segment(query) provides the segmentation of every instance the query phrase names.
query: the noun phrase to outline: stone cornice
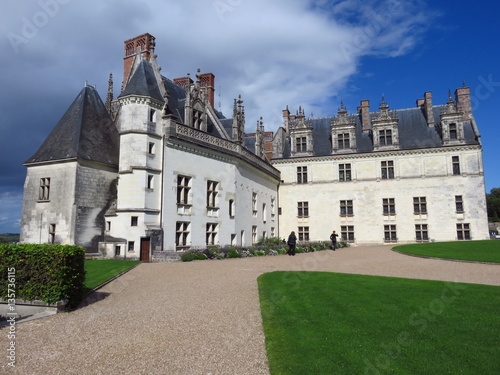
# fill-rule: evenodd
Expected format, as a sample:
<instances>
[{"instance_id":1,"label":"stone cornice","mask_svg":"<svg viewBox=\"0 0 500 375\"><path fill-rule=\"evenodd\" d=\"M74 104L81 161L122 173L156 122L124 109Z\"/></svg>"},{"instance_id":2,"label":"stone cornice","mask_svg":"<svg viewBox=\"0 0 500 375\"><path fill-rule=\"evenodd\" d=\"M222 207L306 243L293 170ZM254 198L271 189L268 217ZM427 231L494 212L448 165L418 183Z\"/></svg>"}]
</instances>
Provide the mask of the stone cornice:
<instances>
[{"instance_id":1,"label":"stone cornice","mask_svg":"<svg viewBox=\"0 0 500 375\"><path fill-rule=\"evenodd\" d=\"M455 146L445 147L420 149L404 150L379 151L363 153L326 155L307 157L294 157L278 159L274 159L270 162L273 164L284 164L300 162L307 162L330 161L349 159L385 158L396 157L405 155L433 154L437 153L460 152L466 150L482 150L481 145L453 145Z\"/></svg>"}]
</instances>

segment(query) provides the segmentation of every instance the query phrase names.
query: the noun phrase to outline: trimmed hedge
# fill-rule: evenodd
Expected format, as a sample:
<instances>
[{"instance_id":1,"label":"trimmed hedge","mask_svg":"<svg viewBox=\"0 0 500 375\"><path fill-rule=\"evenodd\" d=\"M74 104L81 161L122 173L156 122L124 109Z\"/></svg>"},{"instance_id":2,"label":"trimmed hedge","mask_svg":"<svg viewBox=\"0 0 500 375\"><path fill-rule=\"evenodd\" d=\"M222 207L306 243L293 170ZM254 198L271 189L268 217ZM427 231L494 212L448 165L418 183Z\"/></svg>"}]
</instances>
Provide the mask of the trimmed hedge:
<instances>
[{"instance_id":1,"label":"trimmed hedge","mask_svg":"<svg viewBox=\"0 0 500 375\"><path fill-rule=\"evenodd\" d=\"M45 244L0 244L0 297L7 299L9 282L8 278L9 270L15 269L15 295L17 299L32 300L39 300L49 303L54 303L61 300L68 300L67 307L72 308L77 307L84 295L85 270L84 269L85 251L81 246Z\"/></svg>"}]
</instances>

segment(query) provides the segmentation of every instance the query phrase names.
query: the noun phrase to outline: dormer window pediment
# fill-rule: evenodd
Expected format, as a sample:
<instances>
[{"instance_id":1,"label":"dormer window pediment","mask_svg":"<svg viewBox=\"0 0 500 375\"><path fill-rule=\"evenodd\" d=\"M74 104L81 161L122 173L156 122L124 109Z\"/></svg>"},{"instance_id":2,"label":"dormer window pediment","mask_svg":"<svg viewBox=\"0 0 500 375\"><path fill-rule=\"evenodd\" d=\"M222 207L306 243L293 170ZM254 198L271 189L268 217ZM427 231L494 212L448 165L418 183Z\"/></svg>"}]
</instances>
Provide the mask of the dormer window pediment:
<instances>
[{"instance_id":1,"label":"dormer window pediment","mask_svg":"<svg viewBox=\"0 0 500 375\"><path fill-rule=\"evenodd\" d=\"M356 115L348 115L346 108L342 101L341 106L338 110L338 115L332 119L330 127L331 127L331 131L332 153L346 153L355 152L357 147L356 144Z\"/></svg>"}]
</instances>

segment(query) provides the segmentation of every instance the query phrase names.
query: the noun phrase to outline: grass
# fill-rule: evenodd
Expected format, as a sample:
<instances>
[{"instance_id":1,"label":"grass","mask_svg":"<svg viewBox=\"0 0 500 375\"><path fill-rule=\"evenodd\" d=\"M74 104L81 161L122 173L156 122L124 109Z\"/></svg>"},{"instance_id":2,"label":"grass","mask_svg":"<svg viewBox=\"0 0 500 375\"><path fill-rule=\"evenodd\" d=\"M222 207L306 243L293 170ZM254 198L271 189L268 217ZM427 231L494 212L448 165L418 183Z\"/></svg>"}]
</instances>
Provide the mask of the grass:
<instances>
[{"instance_id":1,"label":"grass","mask_svg":"<svg viewBox=\"0 0 500 375\"><path fill-rule=\"evenodd\" d=\"M85 291L87 292L107 281L126 270L141 262L139 261L113 260L85 260L85 266L86 276L84 286L85 284Z\"/></svg>"},{"instance_id":2,"label":"grass","mask_svg":"<svg viewBox=\"0 0 500 375\"><path fill-rule=\"evenodd\" d=\"M394 247L394 250L409 254L433 257L449 259L455 259L473 261L500 263L500 240L485 240L481 241L442 242L404 245Z\"/></svg>"},{"instance_id":3,"label":"grass","mask_svg":"<svg viewBox=\"0 0 500 375\"><path fill-rule=\"evenodd\" d=\"M500 329L500 287L483 285L320 272L291 272L279 271L261 275L258 280L262 313L270 371L272 375L298 374L412 374L438 375L447 374L500 374L500 350L497 333Z\"/></svg>"}]
</instances>

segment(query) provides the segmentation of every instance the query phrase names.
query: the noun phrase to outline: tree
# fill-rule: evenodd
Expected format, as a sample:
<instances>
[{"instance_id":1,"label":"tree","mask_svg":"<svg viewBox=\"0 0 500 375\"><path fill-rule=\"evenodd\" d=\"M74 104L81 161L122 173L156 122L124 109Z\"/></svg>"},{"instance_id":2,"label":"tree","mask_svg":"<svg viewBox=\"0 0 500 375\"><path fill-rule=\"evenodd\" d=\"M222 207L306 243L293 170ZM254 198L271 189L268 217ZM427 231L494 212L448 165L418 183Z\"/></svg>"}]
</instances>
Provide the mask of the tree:
<instances>
[{"instance_id":1,"label":"tree","mask_svg":"<svg viewBox=\"0 0 500 375\"><path fill-rule=\"evenodd\" d=\"M486 194L486 198L488 217L489 221L496 222L500 221L500 188L495 188L491 189L490 194Z\"/></svg>"}]
</instances>

